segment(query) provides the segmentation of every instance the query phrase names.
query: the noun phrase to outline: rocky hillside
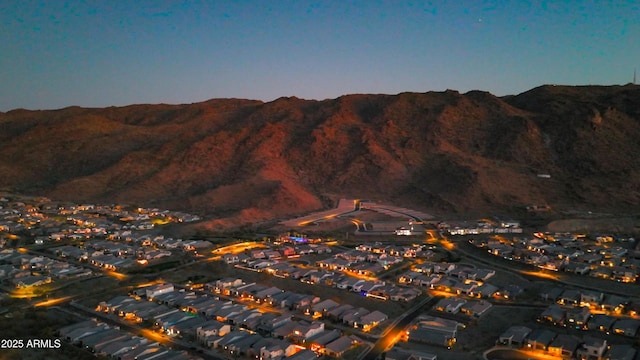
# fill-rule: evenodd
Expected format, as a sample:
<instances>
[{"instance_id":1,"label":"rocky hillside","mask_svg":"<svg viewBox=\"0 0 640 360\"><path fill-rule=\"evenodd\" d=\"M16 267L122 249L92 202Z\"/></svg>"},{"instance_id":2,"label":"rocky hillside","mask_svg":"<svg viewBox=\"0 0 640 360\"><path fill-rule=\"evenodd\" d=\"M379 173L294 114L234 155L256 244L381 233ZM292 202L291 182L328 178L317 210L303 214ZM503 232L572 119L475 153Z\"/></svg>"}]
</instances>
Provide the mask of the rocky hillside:
<instances>
[{"instance_id":1,"label":"rocky hillside","mask_svg":"<svg viewBox=\"0 0 640 360\"><path fill-rule=\"evenodd\" d=\"M384 200L418 208L456 212L505 211L543 203L558 207L594 208L625 211L638 209L640 198L640 85L599 87L542 86L516 96L500 98L479 90L463 94L454 91L387 95L350 95L320 102L284 97L268 103L235 99L219 99L188 105L139 105L94 109L74 107L50 111L16 110L0 114L0 188L68 200L133 203L191 211L217 218L215 226L232 226L297 214L332 206L338 197L356 197Z\"/></svg>"}]
</instances>

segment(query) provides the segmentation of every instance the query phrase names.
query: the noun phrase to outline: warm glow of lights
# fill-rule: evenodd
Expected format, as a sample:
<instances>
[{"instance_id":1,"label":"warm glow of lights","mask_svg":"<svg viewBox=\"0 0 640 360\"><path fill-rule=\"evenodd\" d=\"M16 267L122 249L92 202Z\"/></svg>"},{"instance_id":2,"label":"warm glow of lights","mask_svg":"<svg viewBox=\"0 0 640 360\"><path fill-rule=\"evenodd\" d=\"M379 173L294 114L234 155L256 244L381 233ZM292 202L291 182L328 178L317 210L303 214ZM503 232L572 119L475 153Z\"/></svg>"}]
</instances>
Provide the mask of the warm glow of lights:
<instances>
[{"instance_id":1,"label":"warm glow of lights","mask_svg":"<svg viewBox=\"0 0 640 360\"><path fill-rule=\"evenodd\" d=\"M63 297L59 298L51 299L34 304L35 307L41 307L57 305L68 301L73 298L68 296L69 297Z\"/></svg>"},{"instance_id":2,"label":"warm glow of lights","mask_svg":"<svg viewBox=\"0 0 640 360\"><path fill-rule=\"evenodd\" d=\"M227 253L236 254L243 253L244 251L259 248L268 248L268 246L262 243L258 242L244 242L242 243L229 245L215 249L211 252L216 253L220 253L229 254Z\"/></svg>"},{"instance_id":3,"label":"warm glow of lights","mask_svg":"<svg viewBox=\"0 0 640 360\"><path fill-rule=\"evenodd\" d=\"M163 335L151 330L147 329L141 329L140 332L141 335L147 338L160 343L164 343L165 344L169 342L169 340Z\"/></svg>"},{"instance_id":4,"label":"warm glow of lights","mask_svg":"<svg viewBox=\"0 0 640 360\"><path fill-rule=\"evenodd\" d=\"M11 298L22 299L28 299L40 296L42 295L35 292L36 288L32 287L27 287L25 288L21 288L17 289L11 293L10 292L10 296Z\"/></svg>"},{"instance_id":5,"label":"warm glow of lights","mask_svg":"<svg viewBox=\"0 0 640 360\"><path fill-rule=\"evenodd\" d=\"M17 248L17 250L21 253L27 253L28 251L28 249L20 247L21 248Z\"/></svg>"},{"instance_id":6,"label":"warm glow of lights","mask_svg":"<svg viewBox=\"0 0 640 360\"><path fill-rule=\"evenodd\" d=\"M557 360L564 359L560 356L555 356L551 354L542 351L536 350L517 349L512 349L512 350L525 354L529 359L538 360Z\"/></svg>"},{"instance_id":7,"label":"warm glow of lights","mask_svg":"<svg viewBox=\"0 0 640 360\"><path fill-rule=\"evenodd\" d=\"M404 330L393 330L388 333L384 338L382 342L383 348L386 350L394 346L402 337L404 333Z\"/></svg>"},{"instance_id":8,"label":"warm glow of lights","mask_svg":"<svg viewBox=\"0 0 640 360\"><path fill-rule=\"evenodd\" d=\"M137 288L141 288L165 283L165 281L161 279L160 279L150 282L143 283L136 286Z\"/></svg>"},{"instance_id":9,"label":"warm glow of lights","mask_svg":"<svg viewBox=\"0 0 640 360\"><path fill-rule=\"evenodd\" d=\"M449 292L438 290L429 290L429 292L432 296L447 297L454 297L458 296L457 294Z\"/></svg>"},{"instance_id":10,"label":"warm glow of lights","mask_svg":"<svg viewBox=\"0 0 640 360\"><path fill-rule=\"evenodd\" d=\"M558 280L560 276L553 274L551 274L547 272L539 271L519 271L523 274L551 280Z\"/></svg>"},{"instance_id":11,"label":"warm glow of lights","mask_svg":"<svg viewBox=\"0 0 640 360\"><path fill-rule=\"evenodd\" d=\"M348 270L343 270L343 272L347 274L351 277L353 277L361 280L374 281L378 281L378 278L374 276L369 276L352 271Z\"/></svg>"},{"instance_id":12,"label":"warm glow of lights","mask_svg":"<svg viewBox=\"0 0 640 360\"><path fill-rule=\"evenodd\" d=\"M138 264L142 265L146 265L148 264L148 260L144 259L139 259L137 260Z\"/></svg>"},{"instance_id":13,"label":"warm glow of lights","mask_svg":"<svg viewBox=\"0 0 640 360\"><path fill-rule=\"evenodd\" d=\"M443 239L442 241L441 239L441 243L444 248L448 250L453 250L457 247L456 246L453 242Z\"/></svg>"},{"instance_id":14,"label":"warm glow of lights","mask_svg":"<svg viewBox=\"0 0 640 360\"><path fill-rule=\"evenodd\" d=\"M155 225L165 225L171 222L167 219L161 218L154 218L150 221Z\"/></svg>"},{"instance_id":15,"label":"warm glow of lights","mask_svg":"<svg viewBox=\"0 0 640 360\"><path fill-rule=\"evenodd\" d=\"M113 271L105 271L105 274L109 276L113 277L119 280L124 280L128 278L128 275L120 273Z\"/></svg>"}]
</instances>

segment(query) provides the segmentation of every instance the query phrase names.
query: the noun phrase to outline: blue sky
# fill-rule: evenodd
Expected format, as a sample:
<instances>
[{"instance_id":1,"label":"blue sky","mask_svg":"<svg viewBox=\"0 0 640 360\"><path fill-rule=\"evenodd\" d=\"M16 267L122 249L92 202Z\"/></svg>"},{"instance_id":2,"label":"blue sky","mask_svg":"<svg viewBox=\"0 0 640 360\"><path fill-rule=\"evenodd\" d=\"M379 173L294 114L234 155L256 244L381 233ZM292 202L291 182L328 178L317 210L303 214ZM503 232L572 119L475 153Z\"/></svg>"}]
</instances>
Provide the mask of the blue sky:
<instances>
[{"instance_id":1,"label":"blue sky","mask_svg":"<svg viewBox=\"0 0 640 360\"><path fill-rule=\"evenodd\" d=\"M282 96L295 96L308 99L326 99L352 93L386 93L439 91L453 89L463 92L478 89L501 95L516 94L543 84L624 84L632 81L634 67L640 67L640 1L303 1L160 1L24 1L0 0L0 112L16 108L53 109L73 105L90 107L118 106L137 103L191 103L213 98L237 97L270 101Z\"/></svg>"}]
</instances>

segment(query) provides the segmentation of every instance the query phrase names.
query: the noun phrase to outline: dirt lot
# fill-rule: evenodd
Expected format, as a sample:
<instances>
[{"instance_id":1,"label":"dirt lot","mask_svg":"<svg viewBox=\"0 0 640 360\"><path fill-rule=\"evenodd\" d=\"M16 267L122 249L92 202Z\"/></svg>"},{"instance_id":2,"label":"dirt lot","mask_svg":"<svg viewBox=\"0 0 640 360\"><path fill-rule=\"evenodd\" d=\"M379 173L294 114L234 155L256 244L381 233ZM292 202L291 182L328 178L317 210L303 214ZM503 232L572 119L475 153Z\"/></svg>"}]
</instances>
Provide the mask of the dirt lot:
<instances>
[{"instance_id":1,"label":"dirt lot","mask_svg":"<svg viewBox=\"0 0 640 360\"><path fill-rule=\"evenodd\" d=\"M640 234L640 218L636 217L624 217L622 218L593 218L571 219L566 219L553 221L547 225L548 231L555 232L599 232L621 234Z\"/></svg>"}]
</instances>

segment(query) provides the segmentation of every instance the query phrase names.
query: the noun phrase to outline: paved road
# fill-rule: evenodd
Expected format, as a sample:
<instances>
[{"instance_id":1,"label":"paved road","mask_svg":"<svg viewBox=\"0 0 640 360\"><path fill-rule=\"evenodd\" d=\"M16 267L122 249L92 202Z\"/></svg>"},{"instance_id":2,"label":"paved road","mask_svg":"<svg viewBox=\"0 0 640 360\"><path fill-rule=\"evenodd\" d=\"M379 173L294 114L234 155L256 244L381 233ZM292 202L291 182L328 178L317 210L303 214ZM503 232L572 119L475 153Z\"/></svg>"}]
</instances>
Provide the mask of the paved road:
<instances>
[{"instance_id":1,"label":"paved road","mask_svg":"<svg viewBox=\"0 0 640 360\"><path fill-rule=\"evenodd\" d=\"M398 317L385 331L385 332L372 347L360 354L358 359L363 360L374 360L378 359L380 355L397 342L408 325L422 312L424 308L429 308L436 304L440 299L440 297L433 297L425 299Z\"/></svg>"}]
</instances>

